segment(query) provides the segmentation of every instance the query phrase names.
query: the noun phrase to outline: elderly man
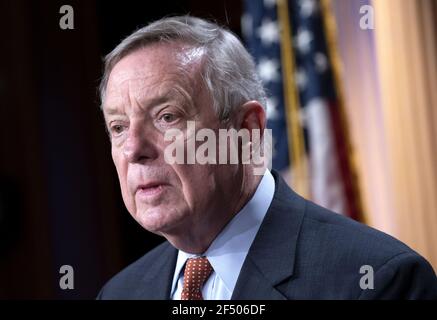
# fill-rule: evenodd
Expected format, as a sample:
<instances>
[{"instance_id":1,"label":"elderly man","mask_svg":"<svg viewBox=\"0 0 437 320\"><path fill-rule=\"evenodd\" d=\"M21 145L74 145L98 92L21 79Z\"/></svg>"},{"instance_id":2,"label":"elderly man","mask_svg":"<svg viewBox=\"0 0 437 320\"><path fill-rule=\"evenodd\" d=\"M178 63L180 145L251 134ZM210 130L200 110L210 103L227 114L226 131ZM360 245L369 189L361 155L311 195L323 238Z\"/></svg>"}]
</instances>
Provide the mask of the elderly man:
<instances>
[{"instance_id":1,"label":"elderly man","mask_svg":"<svg viewBox=\"0 0 437 320\"><path fill-rule=\"evenodd\" d=\"M220 130L243 130L265 132L266 121L264 91L255 71L254 62L239 40L230 32L214 24L198 18L185 16L161 19L137 31L122 41L105 59L105 70L101 85L102 109L112 145L112 156L118 175L125 205L134 219L146 230L163 236L168 240L122 271L107 283L98 295L99 299L312 299L437 298L437 282L435 274L428 262L405 245L389 236L322 208L300 197L291 190L276 172L265 169L262 175L256 174L254 163L242 161L241 153L245 146L256 145L252 139L238 139L239 162L235 163L184 163L167 161L166 150L174 141L167 139L166 134L171 130L182 132L182 145L196 138L188 128L189 121L195 123L196 130L209 129L218 134ZM200 144L195 140L196 149Z\"/></svg>"}]
</instances>

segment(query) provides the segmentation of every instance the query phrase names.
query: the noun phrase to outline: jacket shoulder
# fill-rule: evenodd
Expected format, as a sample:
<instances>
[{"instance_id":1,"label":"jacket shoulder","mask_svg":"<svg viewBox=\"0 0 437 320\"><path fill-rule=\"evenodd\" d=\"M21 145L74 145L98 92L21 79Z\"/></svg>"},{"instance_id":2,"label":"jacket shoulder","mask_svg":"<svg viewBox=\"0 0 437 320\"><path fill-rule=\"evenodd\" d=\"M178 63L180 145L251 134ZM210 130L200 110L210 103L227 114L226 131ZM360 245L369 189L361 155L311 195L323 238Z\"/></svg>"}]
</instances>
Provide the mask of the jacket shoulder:
<instances>
[{"instance_id":1,"label":"jacket shoulder","mask_svg":"<svg viewBox=\"0 0 437 320\"><path fill-rule=\"evenodd\" d=\"M290 222L294 225L301 224L297 241L298 247L306 249L301 253L310 252L317 249L320 254L324 250L328 250L329 256L320 255L325 259L331 259L346 258L343 263L360 260L368 260L373 263L382 262L400 253L407 252L412 252L414 251L400 241L389 235L320 206L302 197L293 191L286 183L277 172L272 171L276 182L276 189L273 202L275 211L280 211L275 215L276 219ZM287 224L283 223L280 227Z\"/></svg>"},{"instance_id":2,"label":"jacket shoulder","mask_svg":"<svg viewBox=\"0 0 437 320\"><path fill-rule=\"evenodd\" d=\"M130 299L134 297L139 284L156 261L171 250L175 249L166 241L159 245L134 262L129 265L110 279L102 288L98 294L97 299Z\"/></svg>"},{"instance_id":3,"label":"jacket shoulder","mask_svg":"<svg viewBox=\"0 0 437 320\"><path fill-rule=\"evenodd\" d=\"M329 298L371 299L378 298L398 299L403 298L424 298L437 297L437 279L431 265L415 251L400 241L385 233L319 206L306 199L305 204L305 214L299 236L299 243L298 247L300 260L297 264L297 271L304 282L323 285L318 292L325 292ZM374 277L375 290L362 290L360 281L370 268Z\"/></svg>"},{"instance_id":4,"label":"jacket shoulder","mask_svg":"<svg viewBox=\"0 0 437 320\"><path fill-rule=\"evenodd\" d=\"M344 216L317 205L310 201L306 200L306 210L303 225L304 231L316 230L321 241L328 239L330 244L337 248L337 252L344 250L353 249L362 254L369 257L373 257L373 260L383 260L388 259L398 254L407 252L414 253L412 249L397 239L383 232Z\"/></svg>"}]
</instances>

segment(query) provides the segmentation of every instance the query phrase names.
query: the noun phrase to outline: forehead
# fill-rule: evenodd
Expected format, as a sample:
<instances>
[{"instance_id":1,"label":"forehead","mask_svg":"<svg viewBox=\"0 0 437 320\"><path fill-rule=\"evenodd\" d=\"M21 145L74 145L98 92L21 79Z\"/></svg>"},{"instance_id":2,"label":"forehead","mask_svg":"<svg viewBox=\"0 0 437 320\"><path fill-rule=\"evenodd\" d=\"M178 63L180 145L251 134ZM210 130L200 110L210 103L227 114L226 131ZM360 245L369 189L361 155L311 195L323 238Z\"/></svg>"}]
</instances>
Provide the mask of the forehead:
<instances>
[{"instance_id":1,"label":"forehead","mask_svg":"<svg viewBox=\"0 0 437 320\"><path fill-rule=\"evenodd\" d=\"M114 104L120 103L126 93L137 95L147 95L149 90L154 90L174 86L189 87L194 85L200 78L200 74L202 59L204 52L203 48L195 48L185 45L177 43L161 43L147 46L136 50L122 58L114 67L111 72L107 83L105 105L109 103Z\"/></svg>"}]
</instances>

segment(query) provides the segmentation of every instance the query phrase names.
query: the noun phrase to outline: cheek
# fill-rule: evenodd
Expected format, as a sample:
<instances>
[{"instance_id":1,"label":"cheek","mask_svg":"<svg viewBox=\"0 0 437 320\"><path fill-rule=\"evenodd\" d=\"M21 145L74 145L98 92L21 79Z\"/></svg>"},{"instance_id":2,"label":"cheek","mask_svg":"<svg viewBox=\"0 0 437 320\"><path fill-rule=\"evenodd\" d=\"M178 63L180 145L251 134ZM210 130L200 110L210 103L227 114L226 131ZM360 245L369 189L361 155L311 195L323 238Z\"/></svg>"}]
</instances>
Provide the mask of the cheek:
<instances>
[{"instance_id":1,"label":"cheek","mask_svg":"<svg viewBox=\"0 0 437 320\"><path fill-rule=\"evenodd\" d=\"M124 201L126 205L128 210L131 211L133 208L133 202L130 195L128 191L127 180L127 162L122 154L113 149L112 152L112 156L114 164L115 165L119 181L122 195Z\"/></svg>"},{"instance_id":2,"label":"cheek","mask_svg":"<svg viewBox=\"0 0 437 320\"><path fill-rule=\"evenodd\" d=\"M126 181L126 174L127 174L124 162L123 163L123 158L120 152L119 151L112 148L112 153L111 151L113 162L114 164L118 175L119 181L122 187L123 187L123 183L124 185Z\"/></svg>"},{"instance_id":3,"label":"cheek","mask_svg":"<svg viewBox=\"0 0 437 320\"><path fill-rule=\"evenodd\" d=\"M179 177L182 185L182 191L186 200L191 207L203 206L205 204L209 203L208 197L216 188L217 178L217 174L215 166L201 165L196 164L194 165L181 165L174 168L175 171Z\"/></svg>"}]
</instances>

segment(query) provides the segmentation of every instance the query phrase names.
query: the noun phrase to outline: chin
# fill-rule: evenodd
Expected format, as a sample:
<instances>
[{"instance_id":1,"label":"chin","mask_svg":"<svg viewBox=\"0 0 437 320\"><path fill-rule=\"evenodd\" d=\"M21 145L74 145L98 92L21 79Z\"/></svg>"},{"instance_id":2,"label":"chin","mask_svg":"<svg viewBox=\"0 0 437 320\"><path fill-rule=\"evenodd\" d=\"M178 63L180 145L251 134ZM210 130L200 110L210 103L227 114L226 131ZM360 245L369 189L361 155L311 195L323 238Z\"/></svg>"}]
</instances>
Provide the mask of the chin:
<instances>
[{"instance_id":1,"label":"chin","mask_svg":"<svg viewBox=\"0 0 437 320\"><path fill-rule=\"evenodd\" d=\"M138 209L135 219L143 228L150 232L160 235L171 232L169 230L174 230L180 223L182 219L182 216L178 216L176 212L171 212L174 210L169 210L169 208L164 208L160 206L139 211Z\"/></svg>"}]
</instances>

